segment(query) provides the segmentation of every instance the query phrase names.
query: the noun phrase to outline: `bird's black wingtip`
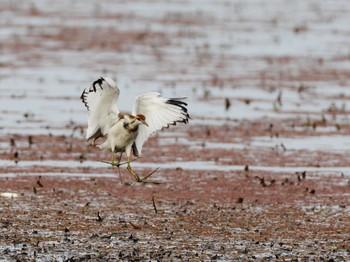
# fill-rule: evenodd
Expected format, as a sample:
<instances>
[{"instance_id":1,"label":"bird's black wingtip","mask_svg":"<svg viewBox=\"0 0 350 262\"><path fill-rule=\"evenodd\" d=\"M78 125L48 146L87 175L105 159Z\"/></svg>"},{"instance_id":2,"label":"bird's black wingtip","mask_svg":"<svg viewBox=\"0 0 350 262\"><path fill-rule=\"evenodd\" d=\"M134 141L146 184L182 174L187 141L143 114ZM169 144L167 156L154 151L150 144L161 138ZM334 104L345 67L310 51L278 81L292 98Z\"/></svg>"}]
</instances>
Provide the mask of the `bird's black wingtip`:
<instances>
[{"instance_id":1,"label":"bird's black wingtip","mask_svg":"<svg viewBox=\"0 0 350 262\"><path fill-rule=\"evenodd\" d=\"M87 98L88 94L92 92L96 92L97 90L97 84L103 91L103 89L102 85L104 81L106 81L104 77L101 76L101 77L94 81L90 87L91 88L88 88L84 89L80 97L80 98L84 104L87 109L89 110L88 101L87 103Z\"/></svg>"},{"instance_id":2,"label":"bird's black wingtip","mask_svg":"<svg viewBox=\"0 0 350 262\"><path fill-rule=\"evenodd\" d=\"M86 99L88 98L86 97L87 95L86 89L84 89L80 97L81 100L87 109L89 110L89 108L88 103Z\"/></svg>"},{"instance_id":3,"label":"bird's black wingtip","mask_svg":"<svg viewBox=\"0 0 350 262\"><path fill-rule=\"evenodd\" d=\"M171 104L179 107L185 112L187 112L187 108L188 104L182 100L188 99L185 97L181 98L171 98L166 101L167 104Z\"/></svg>"},{"instance_id":4,"label":"bird's black wingtip","mask_svg":"<svg viewBox=\"0 0 350 262\"><path fill-rule=\"evenodd\" d=\"M171 125L176 125L176 123L183 123L188 124L189 120L190 119L191 119L190 115L188 114L188 110L187 108L188 104L182 100L186 100L187 98L188 97L183 97L181 98L171 98L166 101L166 103L174 105L180 108L181 108L182 113L184 117L184 118L178 121L176 121Z\"/></svg>"}]
</instances>

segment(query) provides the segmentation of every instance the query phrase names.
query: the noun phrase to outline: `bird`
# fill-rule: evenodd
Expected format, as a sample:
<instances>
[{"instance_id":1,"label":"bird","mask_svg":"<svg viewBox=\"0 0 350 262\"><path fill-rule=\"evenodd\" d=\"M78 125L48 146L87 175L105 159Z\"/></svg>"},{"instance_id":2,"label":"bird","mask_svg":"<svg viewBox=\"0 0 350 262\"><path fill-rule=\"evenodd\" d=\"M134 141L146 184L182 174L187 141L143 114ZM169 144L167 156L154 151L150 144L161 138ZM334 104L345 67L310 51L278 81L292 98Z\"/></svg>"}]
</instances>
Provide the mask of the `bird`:
<instances>
[{"instance_id":1,"label":"bird","mask_svg":"<svg viewBox=\"0 0 350 262\"><path fill-rule=\"evenodd\" d=\"M88 112L88 125L86 135L86 142L92 141L92 145L104 150L109 150L112 154L112 162L101 161L119 168L122 155L125 152L127 156L127 161L121 164L127 164L127 169L133 176L135 182L146 182L146 179L157 170L141 179L131 167L131 153L138 158L141 156L144 144L150 136L158 131L178 123L188 124L190 118L185 97L177 98L168 98L164 97L158 92L148 92L140 94L135 98L133 106L132 113L128 113L120 112L118 108L118 100L120 91L115 81L108 77L100 77L88 87L84 89L80 97ZM104 142L97 145L96 142L100 138L105 138ZM118 162L115 161L115 153L120 153Z\"/></svg>"}]
</instances>

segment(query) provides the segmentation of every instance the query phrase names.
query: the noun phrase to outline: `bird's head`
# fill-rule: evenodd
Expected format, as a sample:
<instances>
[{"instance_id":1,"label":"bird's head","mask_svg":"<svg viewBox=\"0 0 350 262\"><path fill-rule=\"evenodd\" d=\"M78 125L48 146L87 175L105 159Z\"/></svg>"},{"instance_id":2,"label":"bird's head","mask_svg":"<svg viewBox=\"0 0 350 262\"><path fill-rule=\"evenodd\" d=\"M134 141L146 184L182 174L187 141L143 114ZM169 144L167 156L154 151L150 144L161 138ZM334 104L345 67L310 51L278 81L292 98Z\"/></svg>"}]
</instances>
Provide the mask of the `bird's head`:
<instances>
[{"instance_id":1,"label":"bird's head","mask_svg":"<svg viewBox=\"0 0 350 262\"><path fill-rule=\"evenodd\" d=\"M142 124L148 126L148 124L145 120L145 116L140 114L139 114L135 116L127 114L119 113L119 118L122 119L123 119L123 127L131 131L135 131L138 130L138 126Z\"/></svg>"},{"instance_id":2,"label":"bird's head","mask_svg":"<svg viewBox=\"0 0 350 262\"><path fill-rule=\"evenodd\" d=\"M149 126L147 122L146 123L146 119L144 115L140 114L137 114L135 118L138 123L139 121L139 124L143 124L147 126Z\"/></svg>"}]
</instances>

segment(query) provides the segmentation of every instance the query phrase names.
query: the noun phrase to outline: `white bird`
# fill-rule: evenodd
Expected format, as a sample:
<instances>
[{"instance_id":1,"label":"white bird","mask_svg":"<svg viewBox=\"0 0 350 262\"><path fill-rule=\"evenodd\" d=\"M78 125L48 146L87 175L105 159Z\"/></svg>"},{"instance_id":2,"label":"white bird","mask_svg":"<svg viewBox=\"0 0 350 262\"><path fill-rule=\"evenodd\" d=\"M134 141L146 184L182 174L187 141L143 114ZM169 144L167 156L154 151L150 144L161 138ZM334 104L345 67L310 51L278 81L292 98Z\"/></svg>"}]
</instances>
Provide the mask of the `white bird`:
<instances>
[{"instance_id":1,"label":"white bird","mask_svg":"<svg viewBox=\"0 0 350 262\"><path fill-rule=\"evenodd\" d=\"M131 158L131 150L133 150L133 154L137 157L141 156L143 145L150 136L163 128L167 128L171 125L176 125L177 121L187 124L190 118L187 109L187 104L183 100L186 98L163 98L159 92L150 92L144 93L136 97L133 107L132 114L122 113L118 110L117 103L120 92L115 81L106 77L102 77L93 82L91 86L83 91L81 98L83 102L88 110L88 126L86 136L87 141L92 140L94 146L96 140L101 137L107 137L104 143L96 146L102 149L106 149L112 151L112 160L111 165L119 167L122 153L125 152L127 156L127 168L137 182L142 182L153 173L141 179L130 167ZM115 163L115 153L121 153L118 163Z\"/></svg>"}]
</instances>

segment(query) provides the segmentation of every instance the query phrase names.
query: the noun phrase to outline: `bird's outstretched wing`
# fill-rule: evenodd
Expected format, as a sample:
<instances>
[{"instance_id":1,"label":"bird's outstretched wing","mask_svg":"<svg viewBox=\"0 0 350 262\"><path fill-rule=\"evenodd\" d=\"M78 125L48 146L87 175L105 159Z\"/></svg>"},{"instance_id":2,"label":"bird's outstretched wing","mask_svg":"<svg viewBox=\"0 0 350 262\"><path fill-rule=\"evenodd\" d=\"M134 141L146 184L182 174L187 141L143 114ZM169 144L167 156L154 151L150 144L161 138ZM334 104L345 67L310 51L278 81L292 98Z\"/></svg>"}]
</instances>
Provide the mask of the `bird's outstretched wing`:
<instances>
[{"instance_id":1,"label":"bird's outstretched wing","mask_svg":"<svg viewBox=\"0 0 350 262\"><path fill-rule=\"evenodd\" d=\"M187 104L183 100L186 98L168 98L162 97L160 93L156 92L148 92L136 97L134 104L132 115L140 114L144 115L149 126L141 125L139 127L138 135L135 142L136 147L139 155L141 155L142 147L144 143L149 137L153 133L165 127L166 129L170 125L174 125L178 122L188 123L189 117L187 110Z\"/></svg>"},{"instance_id":2,"label":"bird's outstretched wing","mask_svg":"<svg viewBox=\"0 0 350 262\"><path fill-rule=\"evenodd\" d=\"M113 80L109 78L104 78L102 77L95 81L94 81L90 87L85 89L80 97L88 110L88 127L86 136L86 140L95 139L106 135L109 129L113 124L116 119L118 119L118 115L119 111L117 107L117 102L120 92L116 84Z\"/></svg>"}]
</instances>

